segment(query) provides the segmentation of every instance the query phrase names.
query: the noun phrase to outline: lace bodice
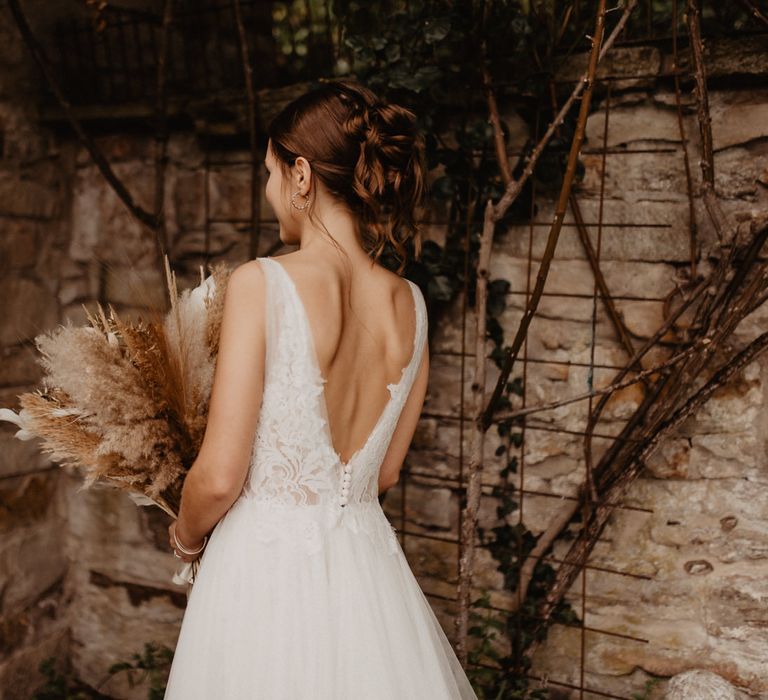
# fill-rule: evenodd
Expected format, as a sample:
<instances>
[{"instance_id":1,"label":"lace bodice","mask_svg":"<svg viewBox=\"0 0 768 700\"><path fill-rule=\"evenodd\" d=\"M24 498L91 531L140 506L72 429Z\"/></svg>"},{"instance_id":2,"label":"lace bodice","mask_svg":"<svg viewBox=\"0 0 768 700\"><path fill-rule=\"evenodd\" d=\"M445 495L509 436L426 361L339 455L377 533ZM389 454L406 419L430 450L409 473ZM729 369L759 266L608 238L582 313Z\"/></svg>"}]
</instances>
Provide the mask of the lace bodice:
<instances>
[{"instance_id":1,"label":"lace bodice","mask_svg":"<svg viewBox=\"0 0 768 700\"><path fill-rule=\"evenodd\" d=\"M377 500L379 470L425 351L427 336L427 318L425 302L418 286L409 280L416 312L416 329L411 360L402 370L399 381L388 385L389 400L364 445L345 464L333 447L323 389L325 380L318 365L309 321L302 301L291 277L281 263L270 257L260 257L267 287L266 318L266 358L263 397L252 453L251 464L242 495L246 498L282 506L327 504L335 507ZM345 498L339 497L344 487Z\"/></svg>"}]
</instances>

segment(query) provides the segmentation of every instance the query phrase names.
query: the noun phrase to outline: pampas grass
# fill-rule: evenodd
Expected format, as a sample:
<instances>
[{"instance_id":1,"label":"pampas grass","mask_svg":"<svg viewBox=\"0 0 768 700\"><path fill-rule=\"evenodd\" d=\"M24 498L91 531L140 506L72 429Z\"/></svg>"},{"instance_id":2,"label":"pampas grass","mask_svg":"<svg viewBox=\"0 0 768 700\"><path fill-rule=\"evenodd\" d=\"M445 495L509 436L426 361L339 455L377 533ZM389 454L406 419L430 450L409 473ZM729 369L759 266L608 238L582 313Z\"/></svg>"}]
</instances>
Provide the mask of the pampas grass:
<instances>
[{"instance_id":1,"label":"pampas grass","mask_svg":"<svg viewBox=\"0 0 768 700\"><path fill-rule=\"evenodd\" d=\"M173 517L177 517L184 477L197 456L204 435L217 353L224 298L231 268L222 262L214 265L208 279L202 273L200 286L178 293L175 276L165 256L166 284L172 307L166 314L150 309L147 320L124 321L110 305L108 315L98 303L95 314L86 309L89 326L62 325L34 338L45 373L39 389L19 396L21 410L0 409L0 419L19 425L16 437L23 440L41 438L43 450L62 466L73 466L85 476L81 490L99 482L126 491L138 505L156 504Z\"/></svg>"}]
</instances>

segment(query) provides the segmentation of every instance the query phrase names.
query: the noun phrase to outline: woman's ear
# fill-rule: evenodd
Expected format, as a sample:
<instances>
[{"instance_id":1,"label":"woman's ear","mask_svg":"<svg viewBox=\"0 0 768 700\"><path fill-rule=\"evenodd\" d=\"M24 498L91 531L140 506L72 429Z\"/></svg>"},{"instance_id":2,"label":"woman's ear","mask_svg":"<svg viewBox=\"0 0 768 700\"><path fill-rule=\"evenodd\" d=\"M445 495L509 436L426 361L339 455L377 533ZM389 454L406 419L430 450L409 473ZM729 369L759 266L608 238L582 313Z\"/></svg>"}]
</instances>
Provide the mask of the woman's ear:
<instances>
[{"instance_id":1,"label":"woman's ear","mask_svg":"<svg viewBox=\"0 0 768 700\"><path fill-rule=\"evenodd\" d=\"M301 156L297 157L294 165L295 171L295 182L301 194L305 194L308 190L312 172L309 162L306 158Z\"/></svg>"}]
</instances>

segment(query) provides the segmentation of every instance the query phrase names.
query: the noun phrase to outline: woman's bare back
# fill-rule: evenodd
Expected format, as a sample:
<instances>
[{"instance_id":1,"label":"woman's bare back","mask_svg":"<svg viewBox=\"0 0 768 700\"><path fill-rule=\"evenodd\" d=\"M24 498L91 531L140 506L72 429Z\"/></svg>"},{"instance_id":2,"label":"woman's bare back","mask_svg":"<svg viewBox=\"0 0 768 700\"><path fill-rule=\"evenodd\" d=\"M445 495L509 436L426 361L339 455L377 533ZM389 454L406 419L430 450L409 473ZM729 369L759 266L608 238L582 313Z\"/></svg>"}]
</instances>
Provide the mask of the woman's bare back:
<instances>
[{"instance_id":1,"label":"woman's bare back","mask_svg":"<svg viewBox=\"0 0 768 700\"><path fill-rule=\"evenodd\" d=\"M416 320L412 293L406 281L378 264L352 267L351 289L347 288L346 276L350 274L342 264L323 264L310 257L309 253L297 251L279 257L279 262L292 280L304 308L312 335L317 364L325 381L324 396L333 446L342 462L346 463L356 451L363 446L389 401L390 395L387 385L396 383L413 355Z\"/></svg>"}]
</instances>

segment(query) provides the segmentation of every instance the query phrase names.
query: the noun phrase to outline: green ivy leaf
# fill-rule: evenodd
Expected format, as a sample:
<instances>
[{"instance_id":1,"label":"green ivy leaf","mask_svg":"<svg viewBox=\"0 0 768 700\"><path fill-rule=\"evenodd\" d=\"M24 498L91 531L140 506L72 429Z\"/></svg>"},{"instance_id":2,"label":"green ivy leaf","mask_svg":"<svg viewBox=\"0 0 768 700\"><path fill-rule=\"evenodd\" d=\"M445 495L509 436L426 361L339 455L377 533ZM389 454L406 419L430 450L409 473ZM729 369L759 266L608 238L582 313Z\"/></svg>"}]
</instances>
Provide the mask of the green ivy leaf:
<instances>
[{"instance_id":1,"label":"green ivy leaf","mask_svg":"<svg viewBox=\"0 0 768 700\"><path fill-rule=\"evenodd\" d=\"M428 44L433 44L438 42L445 38L450 30L451 21L448 16L428 18L425 22L425 32L424 36L425 40Z\"/></svg>"}]
</instances>

